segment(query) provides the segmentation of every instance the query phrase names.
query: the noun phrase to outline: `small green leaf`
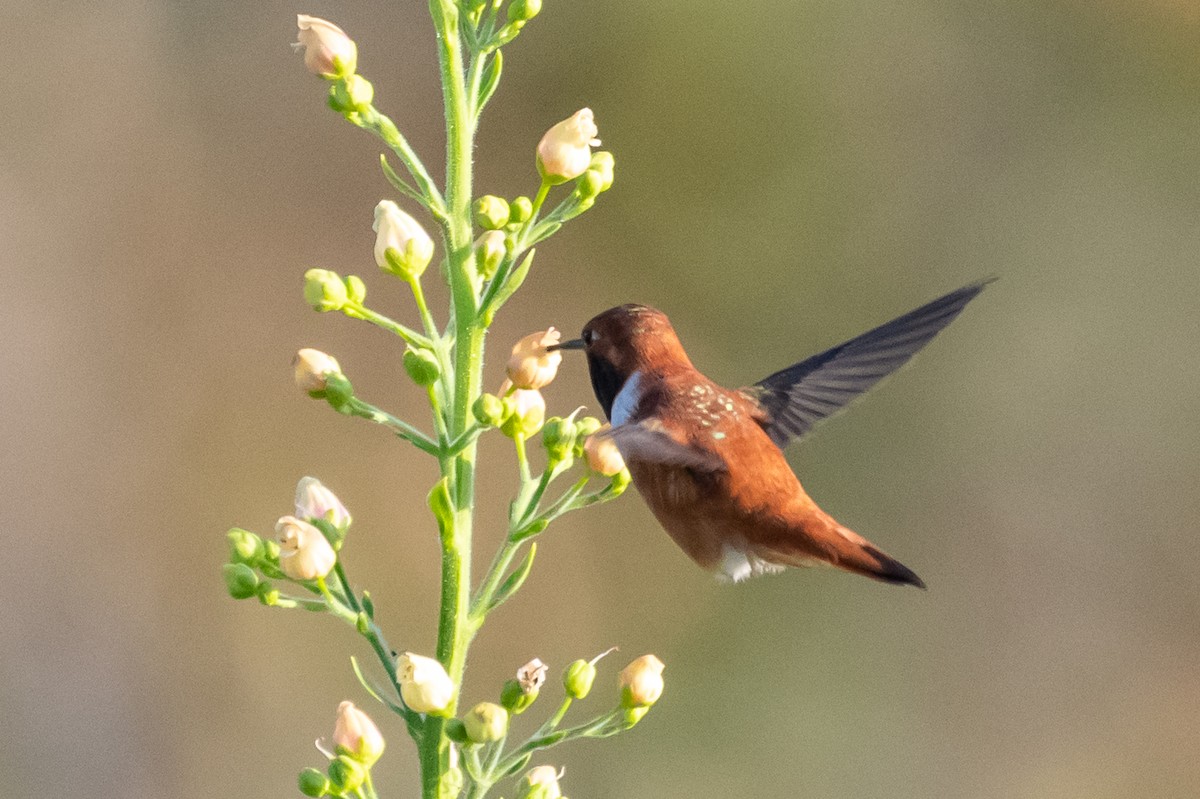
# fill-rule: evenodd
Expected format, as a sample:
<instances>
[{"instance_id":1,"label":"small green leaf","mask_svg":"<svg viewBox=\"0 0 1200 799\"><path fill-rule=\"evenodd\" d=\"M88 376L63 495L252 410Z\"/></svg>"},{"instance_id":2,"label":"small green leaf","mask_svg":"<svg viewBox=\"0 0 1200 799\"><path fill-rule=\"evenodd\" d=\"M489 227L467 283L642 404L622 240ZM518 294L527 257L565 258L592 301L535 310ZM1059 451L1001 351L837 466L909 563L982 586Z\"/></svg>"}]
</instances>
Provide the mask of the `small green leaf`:
<instances>
[{"instance_id":1,"label":"small green leaf","mask_svg":"<svg viewBox=\"0 0 1200 799\"><path fill-rule=\"evenodd\" d=\"M496 50L492 59L485 69L476 104L477 114L481 113L497 87L501 76L503 66L502 54L500 50Z\"/></svg>"},{"instance_id":2,"label":"small green leaf","mask_svg":"<svg viewBox=\"0 0 1200 799\"><path fill-rule=\"evenodd\" d=\"M494 609L507 600L519 590L531 571L537 549L537 543L532 543L520 565L505 580L500 586L494 599L489 605L489 611Z\"/></svg>"}]
</instances>

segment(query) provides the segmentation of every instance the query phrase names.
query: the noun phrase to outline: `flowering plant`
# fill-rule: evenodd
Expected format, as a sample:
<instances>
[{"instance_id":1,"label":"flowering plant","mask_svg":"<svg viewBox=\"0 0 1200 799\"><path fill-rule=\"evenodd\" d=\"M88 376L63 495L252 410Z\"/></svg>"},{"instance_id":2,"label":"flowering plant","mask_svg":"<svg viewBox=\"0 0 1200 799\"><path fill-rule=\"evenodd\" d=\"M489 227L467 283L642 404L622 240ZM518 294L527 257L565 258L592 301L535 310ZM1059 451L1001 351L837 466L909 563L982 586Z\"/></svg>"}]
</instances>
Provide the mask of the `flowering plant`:
<instances>
[{"instance_id":1,"label":"flowering plant","mask_svg":"<svg viewBox=\"0 0 1200 799\"><path fill-rule=\"evenodd\" d=\"M430 0L439 49L447 140L446 185L438 186L397 126L375 107L373 86L358 73L359 49L341 28L325 20L300 14L297 44L308 70L328 82L328 104L352 124L380 138L400 167L381 157L383 175L408 207L433 222L437 240L396 201L384 198L374 209L374 260L382 272L400 279L411 289L418 326L409 326L367 306L365 280L313 268L305 273L304 298L318 312L338 312L393 332L405 346L403 365L415 388L428 398L432 430L399 418L361 398L335 358L313 349L300 349L294 361L296 386L343 414L376 422L439 463L440 477L429 492L428 503L442 547L441 596L436 653L394 652L377 621L370 592L355 590L342 559L353 518L335 494L311 476L299 480L293 512L279 519L274 540L237 527L229 531L230 559L223 570L230 595L279 608L303 608L339 617L369 642L388 680L376 686L352 658L355 672L369 696L402 719L419 755L423 798L482 797L501 779L515 778L518 798L560 798L560 771L549 764L528 768L533 754L567 740L612 736L635 725L662 693L662 663L651 654L638 658L621 671L608 708L578 724L562 726L573 703L589 696L600 657L573 662L562 672L562 701L521 743L509 745L511 718L529 710L545 686L548 667L536 659L525 665L489 700L464 711L459 705L469 646L489 615L519 590L533 567L537 538L554 520L571 511L614 499L630 484L629 472L596 418L548 417L540 390L554 379L562 356L552 349L561 337L552 327L518 340L505 367L509 378L494 395L482 391L484 341L495 316L529 276L536 246L587 209L613 184L613 156L591 150L600 144L594 114L586 107L550 128L530 154L540 182L532 198L472 197L472 145L482 112L500 83L503 50L540 11L541 0ZM495 430L512 440L520 476L503 543L481 579L472 584L471 562L478 438ZM349 701L340 703L326 768L301 771L299 787L307 796L377 797L370 769L385 751L384 737L370 716ZM450 306L441 324L426 302L421 280L441 251L437 274L450 288ZM546 455L540 472L532 465L526 445L539 434ZM551 492L556 479L570 475L570 485L556 496ZM546 204L555 188L563 197L549 211Z\"/></svg>"}]
</instances>

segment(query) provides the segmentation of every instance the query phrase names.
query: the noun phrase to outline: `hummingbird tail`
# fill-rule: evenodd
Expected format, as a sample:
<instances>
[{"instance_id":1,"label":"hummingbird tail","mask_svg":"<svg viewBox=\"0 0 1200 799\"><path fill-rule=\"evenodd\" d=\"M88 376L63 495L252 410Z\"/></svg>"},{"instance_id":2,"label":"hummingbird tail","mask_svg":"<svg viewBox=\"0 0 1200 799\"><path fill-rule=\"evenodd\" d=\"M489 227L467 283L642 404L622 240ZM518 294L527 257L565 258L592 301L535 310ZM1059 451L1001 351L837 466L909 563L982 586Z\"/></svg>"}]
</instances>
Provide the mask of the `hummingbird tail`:
<instances>
[{"instance_id":1,"label":"hummingbird tail","mask_svg":"<svg viewBox=\"0 0 1200 799\"><path fill-rule=\"evenodd\" d=\"M839 532L846 545L838 548L838 558L835 565L848 571L892 584L913 585L925 591L926 586L919 576L903 564L880 550L863 537L845 527L839 525Z\"/></svg>"}]
</instances>

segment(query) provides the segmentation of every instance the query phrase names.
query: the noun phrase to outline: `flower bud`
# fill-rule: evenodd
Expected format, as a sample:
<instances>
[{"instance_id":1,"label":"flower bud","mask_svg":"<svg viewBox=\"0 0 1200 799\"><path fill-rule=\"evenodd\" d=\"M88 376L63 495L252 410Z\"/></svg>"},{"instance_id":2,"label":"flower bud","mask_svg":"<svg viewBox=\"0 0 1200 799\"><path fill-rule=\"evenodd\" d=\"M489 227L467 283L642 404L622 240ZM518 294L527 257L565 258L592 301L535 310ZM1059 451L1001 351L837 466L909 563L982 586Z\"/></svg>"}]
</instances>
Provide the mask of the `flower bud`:
<instances>
[{"instance_id":1,"label":"flower bud","mask_svg":"<svg viewBox=\"0 0 1200 799\"><path fill-rule=\"evenodd\" d=\"M245 599L256 595L259 582L257 575L250 567L243 563L227 563L222 566L223 575L229 595L235 599Z\"/></svg>"},{"instance_id":2,"label":"flower bud","mask_svg":"<svg viewBox=\"0 0 1200 799\"><path fill-rule=\"evenodd\" d=\"M453 742L460 744L466 744L471 742L467 735L465 727L462 721L456 718L451 718L446 720L443 730L447 738Z\"/></svg>"},{"instance_id":3,"label":"flower bud","mask_svg":"<svg viewBox=\"0 0 1200 799\"><path fill-rule=\"evenodd\" d=\"M377 265L383 270L409 280L420 277L432 259L434 252L434 243L417 221L400 209L392 200L382 200L376 207L373 228L377 234L374 252Z\"/></svg>"},{"instance_id":4,"label":"flower bud","mask_svg":"<svg viewBox=\"0 0 1200 799\"><path fill-rule=\"evenodd\" d=\"M325 536L314 526L293 516L284 516L279 519L276 525L277 540L280 546L279 564L281 570L289 577L295 580L310 580L326 576L332 569L336 562L336 554Z\"/></svg>"},{"instance_id":5,"label":"flower bud","mask_svg":"<svg viewBox=\"0 0 1200 799\"><path fill-rule=\"evenodd\" d=\"M346 287L348 302L360 305L365 301L367 291L364 281L359 277L355 275L348 275L343 280Z\"/></svg>"},{"instance_id":6,"label":"flower bud","mask_svg":"<svg viewBox=\"0 0 1200 799\"><path fill-rule=\"evenodd\" d=\"M298 784L300 792L305 796L317 798L325 796L330 790L331 784L327 776L318 770L310 767L303 770L299 773Z\"/></svg>"},{"instance_id":7,"label":"flower bud","mask_svg":"<svg viewBox=\"0 0 1200 799\"><path fill-rule=\"evenodd\" d=\"M646 706L626 708L623 715L623 720L627 729L636 725L646 714L650 708Z\"/></svg>"},{"instance_id":8,"label":"flower bud","mask_svg":"<svg viewBox=\"0 0 1200 799\"><path fill-rule=\"evenodd\" d=\"M304 51L305 67L314 74L329 79L351 75L355 72L357 53L356 44L339 27L324 19L301 14L297 16L298 34L298 41L292 45L295 51Z\"/></svg>"},{"instance_id":9,"label":"flower bud","mask_svg":"<svg viewBox=\"0 0 1200 799\"><path fill-rule=\"evenodd\" d=\"M340 755L331 761L327 769L329 778L336 795L341 796L354 792L365 782L366 772L363 766L353 758L345 755Z\"/></svg>"},{"instance_id":10,"label":"flower bud","mask_svg":"<svg viewBox=\"0 0 1200 799\"><path fill-rule=\"evenodd\" d=\"M510 213L509 204L502 198L491 195L486 195L479 198L474 205L474 216L476 223L486 230L497 230L504 227L509 221Z\"/></svg>"},{"instance_id":11,"label":"flower bud","mask_svg":"<svg viewBox=\"0 0 1200 799\"><path fill-rule=\"evenodd\" d=\"M542 5L542 0L512 0L506 11L506 15L509 22L523 24L536 16L540 12Z\"/></svg>"},{"instance_id":12,"label":"flower bud","mask_svg":"<svg viewBox=\"0 0 1200 799\"><path fill-rule=\"evenodd\" d=\"M320 519L327 521L336 529L343 530L349 526L352 519L350 513L336 496L315 477L307 476L298 481L295 497L295 516L303 520Z\"/></svg>"},{"instance_id":13,"label":"flower bud","mask_svg":"<svg viewBox=\"0 0 1200 799\"><path fill-rule=\"evenodd\" d=\"M369 768L378 760L385 748L385 742L378 728L370 718L350 701L343 701L338 707L333 739L337 752L353 758Z\"/></svg>"},{"instance_id":14,"label":"flower bud","mask_svg":"<svg viewBox=\"0 0 1200 799\"><path fill-rule=\"evenodd\" d=\"M507 680L501 693L501 703L511 713L516 715L521 713L534 703L540 692L540 688L544 684L548 667L537 657L518 669L516 680Z\"/></svg>"},{"instance_id":15,"label":"flower bud","mask_svg":"<svg viewBox=\"0 0 1200 799\"><path fill-rule=\"evenodd\" d=\"M585 456L584 448L586 439L598 431L603 425L600 420L595 417L586 416L576 420L576 441L573 453L577 458L581 458Z\"/></svg>"},{"instance_id":16,"label":"flower bud","mask_svg":"<svg viewBox=\"0 0 1200 799\"><path fill-rule=\"evenodd\" d=\"M227 539L230 549L230 562L235 563L241 563L253 565L261 559L265 552L265 544L259 536L251 532L238 528L233 528L227 532Z\"/></svg>"},{"instance_id":17,"label":"flower bud","mask_svg":"<svg viewBox=\"0 0 1200 799\"><path fill-rule=\"evenodd\" d=\"M560 344L562 334L551 326L548 330L532 333L522 338L513 346L506 368L508 378L517 389L539 389L552 382L562 361L562 353L557 350L551 351L547 348Z\"/></svg>"},{"instance_id":18,"label":"flower bud","mask_svg":"<svg viewBox=\"0 0 1200 799\"><path fill-rule=\"evenodd\" d=\"M547 452L549 461L554 464L567 462L568 468L573 457L573 449L577 432L574 420L570 418L553 417L546 422L542 431L542 443Z\"/></svg>"},{"instance_id":19,"label":"flower bud","mask_svg":"<svg viewBox=\"0 0 1200 799\"><path fill-rule=\"evenodd\" d=\"M584 699L589 694L596 675L596 666L592 663L581 659L575 661L568 666L563 675L563 684L567 695L574 699Z\"/></svg>"},{"instance_id":20,"label":"flower bud","mask_svg":"<svg viewBox=\"0 0 1200 799\"><path fill-rule=\"evenodd\" d=\"M431 386L437 381L441 374L441 368L436 356L433 352L427 349L410 347L404 352L403 361L405 370L414 383L423 387Z\"/></svg>"},{"instance_id":21,"label":"flower bud","mask_svg":"<svg viewBox=\"0 0 1200 799\"><path fill-rule=\"evenodd\" d=\"M499 705L489 702L480 702L464 716L463 721L468 736L474 743L485 743L497 741L505 737L507 733L509 719L507 710Z\"/></svg>"},{"instance_id":22,"label":"flower bud","mask_svg":"<svg viewBox=\"0 0 1200 799\"><path fill-rule=\"evenodd\" d=\"M337 273L329 270L315 268L305 271L304 297L307 303L315 310L319 312L339 311L344 307L347 301L347 290L345 284Z\"/></svg>"},{"instance_id":23,"label":"flower bud","mask_svg":"<svg viewBox=\"0 0 1200 799\"><path fill-rule=\"evenodd\" d=\"M527 438L537 433L543 425L545 416L545 402L540 392L536 390L518 390L514 391L511 398L512 402L512 413L503 423L501 429L505 435L514 438L518 435Z\"/></svg>"},{"instance_id":24,"label":"flower bud","mask_svg":"<svg viewBox=\"0 0 1200 799\"><path fill-rule=\"evenodd\" d=\"M544 136L537 147L537 164L544 181L556 185L577 178L587 170L591 162L591 146L597 146L601 143L596 137L598 131L591 109L584 108L569 118L551 127Z\"/></svg>"},{"instance_id":25,"label":"flower bud","mask_svg":"<svg viewBox=\"0 0 1200 799\"><path fill-rule=\"evenodd\" d=\"M517 670L517 679L525 693L532 693L538 691L544 685L549 667L538 658L535 658Z\"/></svg>"},{"instance_id":26,"label":"flower bud","mask_svg":"<svg viewBox=\"0 0 1200 799\"><path fill-rule=\"evenodd\" d=\"M273 607L277 605L281 596L279 591L273 587L270 583L263 581L258 586L256 592L258 598L261 604L268 607Z\"/></svg>"},{"instance_id":27,"label":"flower bud","mask_svg":"<svg viewBox=\"0 0 1200 799\"><path fill-rule=\"evenodd\" d=\"M401 683L401 694L404 701L415 712L439 715L444 714L453 702L455 692L453 683L441 663L436 660L411 653L404 653L397 662L398 678Z\"/></svg>"},{"instance_id":28,"label":"flower bud","mask_svg":"<svg viewBox=\"0 0 1200 799\"><path fill-rule=\"evenodd\" d=\"M438 787L438 794L439 799L453 799L461 794L464 786L464 779L462 770L457 765L451 765L441 776Z\"/></svg>"},{"instance_id":29,"label":"flower bud","mask_svg":"<svg viewBox=\"0 0 1200 799\"><path fill-rule=\"evenodd\" d=\"M306 348L298 351L293 360L294 376L297 387L310 394L326 391L329 375L341 374L341 368L336 359L316 349Z\"/></svg>"},{"instance_id":30,"label":"flower bud","mask_svg":"<svg viewBox=\"0 0 1200 799\"><path fill-rule=\"evenodd\" d=\"M332 109L342 114L363 113L369 109L372 103L374 90L372 84L366 79L356 74L334 83L330 88L329 97L329 104Z\"/></svg>"},{"instance_id":31,"label":"flower bud","mask_svg":"<svg viewBox=\"0 0 1200 799\"><path fill-rule=\"evenodd\" d=\"M558 771L553 766L543 765L530 770L522 777L518 787L517 799L561 799L562 795L558 780L560 775Z\"/></svg>"},{"instance_id":32,"label":"flower bud","mask_svg":"<svg viewBox=\"0 0 1200 799\"><path fill-rule=\"evenodd\" d=\"M489 427L499 427L506 417L504 402L496 395L484 393L476 401L472 407L473 416L480 424Z\"/></svg>"},{"instance_id":33,"label":"flower bud","mask_svg":"<svg viewBox=\"0 0 1200 799\"><path fill-rule=\"evenodd\" d=\"M518 224L523 223L530 219L532 215L532 202L530 198L526 196L517 196L510 204L510 213L509 222Z\"/></svg>"},{"instance_id":34,"label":"flower bud","mask_svg":"<svg viewBox=\"0 0 1200 799\"><path fill-rule=\"evenodd\" d=\"M620 672L619 682L621 689L621 705L626 708L648 707L654 704L661 695L665 684L661 675L665 665L655 655L647 654L636 659Z\"/></svg>"},{"instance_id":35,"label":"flower bud","mask_svg":"<svg viewBox=\"0 0 1200 799\"><path fill-rule=\"evenodd\" d=\"M482 235L475 241L475 262L477 271L485 278L490 278L494 275L506 256L508 251L507 239L503 230L489 230Z\"/></svg>"},{"instance_id":36,"label":"flower bud","mask_svg":"<svg viewBox=\"0 0 1200 799\"><path fill-rule=\"evenodd\" d=\"M620 473L625 469L624 460L609 431L610 427L606 425L597 432L587 437L584 443L584 451L589 467L595 472L604 476L611 477Z\"/></svg>"}]
</instances>

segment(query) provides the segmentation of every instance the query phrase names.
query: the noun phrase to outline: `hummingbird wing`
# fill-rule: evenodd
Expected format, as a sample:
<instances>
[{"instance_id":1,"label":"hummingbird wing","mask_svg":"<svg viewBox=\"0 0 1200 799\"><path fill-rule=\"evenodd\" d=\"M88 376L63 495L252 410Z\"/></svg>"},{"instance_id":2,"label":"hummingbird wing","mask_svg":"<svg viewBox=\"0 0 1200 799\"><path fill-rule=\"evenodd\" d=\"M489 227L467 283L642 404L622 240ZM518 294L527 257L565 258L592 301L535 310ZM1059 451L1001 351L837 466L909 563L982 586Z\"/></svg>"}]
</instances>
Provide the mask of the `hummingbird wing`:
<instances>
[{"instance_id":1,"label":"hummingbird wing","mask_svg":"<svg viewBox=\"0 0 1200 799\"><path fill-rule=\"evenodd\" d=\"M780 449L792 440L804 437L816 423L834 414L905 363L958 315L994 278L990 278L963 287L859 336L771 375L743 391L757 402L765 414L760 424Z\"/></svg>"},{"instance_id":2,"label":"hummingbird wing","mask_svg":"<svg viewBox=\"0 0 1200 799\"><path fill-rule=\"evenodd\" d=\"M708 473L716 473L726 469L724 461L716 454L681 441L662 423L653 418L641 421L622 424L612 428L608 433L614 441L623 458L630 462L639 461L666 466L682 467Z\"/></svg>"}]
</instances>

